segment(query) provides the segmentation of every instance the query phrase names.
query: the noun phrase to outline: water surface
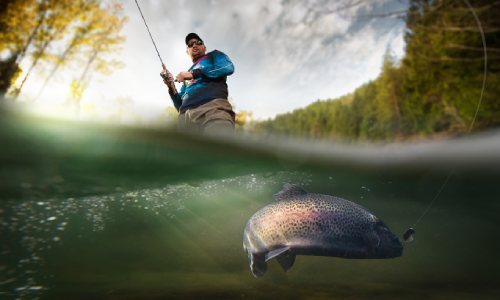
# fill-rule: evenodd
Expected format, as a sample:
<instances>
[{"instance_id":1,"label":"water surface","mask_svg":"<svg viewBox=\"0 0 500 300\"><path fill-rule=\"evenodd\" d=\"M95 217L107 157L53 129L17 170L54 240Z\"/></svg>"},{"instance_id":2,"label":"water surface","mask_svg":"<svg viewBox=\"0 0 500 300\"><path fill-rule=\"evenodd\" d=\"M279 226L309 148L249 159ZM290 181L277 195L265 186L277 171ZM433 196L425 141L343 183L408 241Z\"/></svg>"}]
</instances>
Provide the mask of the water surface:
<instances>
[{"instance_id":1,"label":"water surface","mask_svg":"<svg viewBox=\"0 0 500 300\"><path fill-rule=\"evenodd\" d=\"M52 121L3 114L1 119L0 222L0 297L7 299L363 299L497 299L500 294L499 223L500 167L498 133L455 141L393 147L341 145L284 139L271 142L257 138L229 139L218 137L200 137L171 130L126 128ZM383 220L399 236L418 219L429 203L439 194L434 205L418 224L415 242L406 245L402 258L383 260L351 260L323 257L299 256L292 270L285 274L274 260L270 262L268 272L260 279L252 277L242 245L243 228L250 215L269 203L285 182L297 183L309 191L343 197L367 207ZM453 172L443 191L439 192L449 173Z\"/></svg>"}]
</instances>

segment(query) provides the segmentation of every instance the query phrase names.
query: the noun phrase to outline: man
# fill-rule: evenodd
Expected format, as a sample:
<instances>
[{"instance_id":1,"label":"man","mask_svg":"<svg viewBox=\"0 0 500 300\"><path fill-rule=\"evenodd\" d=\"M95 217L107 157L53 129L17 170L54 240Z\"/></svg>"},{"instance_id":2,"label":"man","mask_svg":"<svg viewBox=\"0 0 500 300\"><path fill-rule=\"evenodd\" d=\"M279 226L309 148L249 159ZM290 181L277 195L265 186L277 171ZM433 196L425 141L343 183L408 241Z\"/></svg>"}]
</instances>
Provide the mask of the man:
<instances>
[{"instance_id":1,"label":"man","mask_svg":"<svg viewBox=\"0 0 500 300\"><path fill-rule=\"evenodd\" d=\"M234 129L235 119L235 114L230 103L228 101L228 88L226 82L227 76L231 75L234 71L234 67L228 56L221 52L216 50L206 53L206 47L202 39L195 33L189 33L185 39L188 55L191 59L193 64L189 70L185 72L181 72L176 76L175 81L183 83L179 93L174 84L174 79L171 73L165 69L160 74L168 88L169 94L179 114L179 121L181 126L194 127L203 131L216 131L220 129Z\"/></svg>"}]
</instances>

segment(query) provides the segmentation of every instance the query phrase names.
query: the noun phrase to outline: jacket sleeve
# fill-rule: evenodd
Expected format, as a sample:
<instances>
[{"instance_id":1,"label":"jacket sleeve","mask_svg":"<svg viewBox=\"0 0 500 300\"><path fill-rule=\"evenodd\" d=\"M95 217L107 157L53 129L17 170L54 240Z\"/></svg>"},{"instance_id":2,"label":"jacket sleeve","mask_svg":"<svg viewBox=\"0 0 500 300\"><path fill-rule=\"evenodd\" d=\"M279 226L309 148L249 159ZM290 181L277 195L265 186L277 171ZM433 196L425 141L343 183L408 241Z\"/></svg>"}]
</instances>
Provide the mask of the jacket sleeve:
<instances>
[{"instance_id":1,"label":"jacket sleeve","mask_svg":"<svg viewBox=\"0 0 500 300\"><path fill-rule=\"evenodd\" d=\"M182 96L185 92L185 87L183 83L180 92L174 95L169 89L169 94L173 102L174 106L179 113L180 106L182 105Z\"/></svg>"},{"instance_id":2,"label":"jacket sleeve","mask_svg":"<svg viewBox=\"0 0 500 300\"><path fill-rule=\"evenodd\" d=\"M204 77L212 79L215 79L231 75L234 71L234 66L228 56L222 52L214 50L208 59L208 63L199 68L192 70L193 77L195 78Z\"/></svg>"}]
</instances>

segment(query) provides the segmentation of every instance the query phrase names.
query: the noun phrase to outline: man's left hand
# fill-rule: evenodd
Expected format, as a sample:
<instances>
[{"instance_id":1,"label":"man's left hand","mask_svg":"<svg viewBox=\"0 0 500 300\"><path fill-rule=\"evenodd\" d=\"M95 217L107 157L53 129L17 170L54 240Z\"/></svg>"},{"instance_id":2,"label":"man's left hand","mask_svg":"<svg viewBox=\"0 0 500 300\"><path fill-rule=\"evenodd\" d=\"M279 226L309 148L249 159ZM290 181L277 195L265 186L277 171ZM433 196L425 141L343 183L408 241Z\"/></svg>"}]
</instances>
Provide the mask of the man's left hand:
<instances>
[{"instance_id":1,"label":"man's left hand","mask_svg":"<svg viewBox=\"0 0 500 300\"><path fill-rule=\"evenodd\" d=\"M193 79L193 76L191 72L180 72L176 77L177 82L184 82L185 80L189 80Z\"/></svg>"}]
</instances>

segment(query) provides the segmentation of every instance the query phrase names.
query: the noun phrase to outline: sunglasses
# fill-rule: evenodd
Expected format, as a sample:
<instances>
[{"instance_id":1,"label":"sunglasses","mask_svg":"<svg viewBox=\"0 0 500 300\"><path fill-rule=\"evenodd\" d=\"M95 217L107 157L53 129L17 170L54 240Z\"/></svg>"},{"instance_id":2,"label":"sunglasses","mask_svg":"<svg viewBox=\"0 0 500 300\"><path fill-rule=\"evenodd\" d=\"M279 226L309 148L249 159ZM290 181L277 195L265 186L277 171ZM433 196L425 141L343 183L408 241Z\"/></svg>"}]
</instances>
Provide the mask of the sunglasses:
<instances>
[{"instance_id":1,"label":"sunglasses","mask_svg":"<svg viewBox=\"0 0 500 300\"><path fill-rule=\"evenodd\" d=\"M187 44L188 48L192 48L195 44L199 46L203 45L203 42L199 40L194 40L196 41L192 41Z\"/></svg>"}]
</instances>

